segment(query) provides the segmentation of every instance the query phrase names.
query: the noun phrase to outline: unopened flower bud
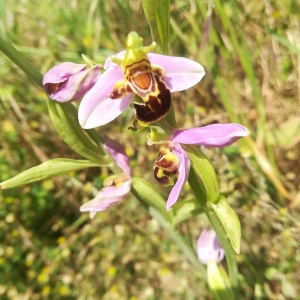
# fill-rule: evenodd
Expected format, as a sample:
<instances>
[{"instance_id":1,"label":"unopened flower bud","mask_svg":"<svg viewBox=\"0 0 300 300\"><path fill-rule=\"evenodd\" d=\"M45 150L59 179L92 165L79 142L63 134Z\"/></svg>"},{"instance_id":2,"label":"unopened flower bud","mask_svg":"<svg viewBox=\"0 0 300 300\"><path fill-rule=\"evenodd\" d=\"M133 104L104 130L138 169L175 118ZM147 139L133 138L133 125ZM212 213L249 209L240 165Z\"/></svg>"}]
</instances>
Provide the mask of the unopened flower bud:
<instances>
[{"instance_id":1,"label":"unopened flower bud","mask_svg":"<svg viewBox=\"0 0 300 300\"><path fill-rule=\"evenodd\" d=\"M100 65L96 65L88 69L86 64L77 64L69 62L65 62L56 66L51 69L44 75L43 80L43 85L47 95L50 99L55 100L59 102L71 102L79 99L85 95L94 85L97 81L100 76Z\"/></svg>"},{"instance_id":2,"label":"unopened flower bud","mask_svg":"<svg viewBox=\"0 0 300 300\"><path fill-rule=\"evenodd\" d=\"M198 260L203 264L207 264L210 262L220 262L224 257L224 251L214 230L212 229L205 229L201 234L198 240L197 245Z\"/></svg>"}]
</instances>

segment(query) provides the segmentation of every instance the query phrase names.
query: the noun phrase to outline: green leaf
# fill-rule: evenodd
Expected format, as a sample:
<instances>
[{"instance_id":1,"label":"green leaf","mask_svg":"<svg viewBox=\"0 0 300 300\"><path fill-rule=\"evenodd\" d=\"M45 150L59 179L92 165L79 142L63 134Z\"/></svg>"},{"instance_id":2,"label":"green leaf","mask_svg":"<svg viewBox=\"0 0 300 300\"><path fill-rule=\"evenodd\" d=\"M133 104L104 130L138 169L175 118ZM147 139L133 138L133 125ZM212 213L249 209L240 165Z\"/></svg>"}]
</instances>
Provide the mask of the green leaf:
<instances>
[{"instance_id":1,"label":"green leaf","mask_svg":"<svg viewBox=\"0 0 300 300\"><path fill-rule=\"evenodd\" d=\"M61 137L74 151L93 162L95 162L98 164L106 164L111 163L110 156L106 155L103 149L91 142L92 141L88 138L79 124L77 118L77 109L70 103L59 103L55 101L48 100L48 104L49 114L52 122L56 130Z\"/></svg>"},{"instance_id":2,"label":"green leaf","mask_svg":"<svg viewBox=\"0 0 300 300\"><path fill-rule=\"evenodd\" d=\"M149 182L141 178L134 177L132 180L132 191L135 196L141 199L149 205L154 207L158 209L166 218L171 219L172 217L172 212L167 212L166 209L166 202L157 191L153 188Z\"/></svg>"},{"instance_id":3,"label":"green leaf","mask_svg":"<svg viewBox=\"0 0 300 300\"><path fill-rule=\"evenodd\" d=\"M2 35L0 31L0 51L2 52L12 61L32 79L35 83L41 87L42 87L42 81L43 77L41 73L23 56L23 54L16 50L16 48L6 39Z\"/></svg>"},{"instance_id":4,"label":"green leaf","mask_svg":"<svg viewBox=\"0 0 300 300\"><path fill-rule=\"evenodd\" d=\"M203 208L200 205L196 198L191 199L178 202L173 206L172 211L174 215L173 223L172 224L173 226L184 221L189 219L204 212Z\"/></svg>"},{"instance_id":5,"label":"green leaf","mask_svg":"<svg viewBox=\"0 0 300 300\"><path fill-rule=\"evenodd\" d=\"M162 50L164 54L168 54L169 31L170 23L170 0L159 0L158 2L156 19L157 21L157 26L162 46Z\"/></svg>"},{"instance_id":6,"label":"green leaf","mask_svg":"<svg viewBox=\"0 0 300 300\"><path fill-rule=\"evenodd\" d=\"M215 262L208 263L207 270L208 283L210 290L213 294L213 298L217 300L230 299L234 299L234 294L232 290L231 291L230 282L228 276L224 270L224 269L220 268Z\"/></svg>"},{"instance_id":7,"label":"green leaf","mask_svg":"<svg viewBox=\"0 0 300 300\"><path fill-rule=\"evenodd\" d=\"M149 24L152 38L157 44L157 52L159 53L168 54L169 31L170 15L170 0L142 0L142 4L144 11L146 17Z\"/></svg>"},{"instance_id":8,"label":"green leaf","mask_svg":"<svg viewBox=\"0 0 300 300\"><path fill-rule=\"evenodd\" d=\"M158 0L142 0L142 4L145 15L150 27L150 28L152 39L158 43L159 43L158 38L159 40L159 37L156 20L156 15L158 3Z\"/></svg>"},{"instance_id":9,"label":"green leaf","mask_svg":"<svg viewBox=\"0 0 300 300\"><path fill-rule=\"evenodd\" d=\"M241 226L239 220L239 219L235 212L230 206L227 200L224 196L220 195L220 196L219 200L217 204L212 204L212 207L218 217L224 228L235 252L238 254L240 253L241 229Z\"/></svg>"},{"instance_id":10,"label":"green leaf","mask_svg":"<svg viewBox=\"0 0 300 300\"><path fill-rule=\"evenodd\" d=\"M189 145L189 146L184 147L190 159L192 167L196 174L201 180L205 189L207 197L207 201L214 203L218 202L219 196L219 189L215 171L212 165L205 155L202 152L199 147Z\"/></svg>"},{"instance_id":11,"label":"green leaf","mask_svg":"<svg viewBox=\"0 0 300 300\"><path fill-rule=\"evenodd\" d=\"M8 189L29 184L35 182L47 179L58 175L65 174L69 172L78 170L90 167L95 167L100 165L86 160L76 160L60 158L56 159L50 160L37 166L31 168L23 172L12 178L5 181L0 184L0 189Z\"/></svg>"}]
</instances>

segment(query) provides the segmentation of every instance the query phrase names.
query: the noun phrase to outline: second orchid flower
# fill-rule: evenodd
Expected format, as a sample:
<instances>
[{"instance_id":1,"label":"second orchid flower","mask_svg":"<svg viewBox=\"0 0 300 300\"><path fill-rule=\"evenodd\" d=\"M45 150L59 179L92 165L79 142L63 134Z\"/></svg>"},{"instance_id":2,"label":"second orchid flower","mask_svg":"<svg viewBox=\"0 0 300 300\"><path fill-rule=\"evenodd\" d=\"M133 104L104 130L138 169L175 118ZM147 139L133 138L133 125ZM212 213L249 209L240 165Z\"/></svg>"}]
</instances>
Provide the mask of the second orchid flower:
<instances>
[{"instance_id":1,"label":"second orchid flower","mask_svg":"<svg viewBox=\"0 0 300 300\"><path fill-rule=\"evenodd\" d=\"M166 206L167 210L170 210L173 205L177 202L180 192L184 186L188 179L190 164L189 157L181 145L193 145L209 147L222 147L230 145L240 138L247 136L250 133L248 129L241 125L233 123L227 124L216 124L183 130L174 130L173 134L168 141L156 143L159 145L159 154L154 164L154 176L159 183L165 185L173 185L174 183L172 177L174 174L178 174L178 179L169 195ZM155 144L155 141L150 141L150 144Z\"/></svg>"}]
</instances>

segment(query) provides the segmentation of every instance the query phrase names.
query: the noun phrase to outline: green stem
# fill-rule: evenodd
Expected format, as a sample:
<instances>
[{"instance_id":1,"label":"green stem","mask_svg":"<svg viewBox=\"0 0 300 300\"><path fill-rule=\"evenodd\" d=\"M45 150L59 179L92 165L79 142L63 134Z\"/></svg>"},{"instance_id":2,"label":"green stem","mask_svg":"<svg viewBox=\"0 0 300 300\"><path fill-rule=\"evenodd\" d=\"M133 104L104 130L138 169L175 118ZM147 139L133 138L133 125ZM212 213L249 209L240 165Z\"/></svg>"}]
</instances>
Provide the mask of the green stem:
<instances>
[{"instance_id":1,"label":"green stem","mask_svg":"<svg viewBox=\"0 0 300 300\"><path fill-rule=\"evenodd\" d=\"M0 51L2 52L12 61L31 78L35 83L41 87L43 87L42 84L42 79L43 77L41 73L34 68L26 58L19 52L18 52L10 42L4 38L2 34L0 32Z\"/></svg>"}]
</instances>

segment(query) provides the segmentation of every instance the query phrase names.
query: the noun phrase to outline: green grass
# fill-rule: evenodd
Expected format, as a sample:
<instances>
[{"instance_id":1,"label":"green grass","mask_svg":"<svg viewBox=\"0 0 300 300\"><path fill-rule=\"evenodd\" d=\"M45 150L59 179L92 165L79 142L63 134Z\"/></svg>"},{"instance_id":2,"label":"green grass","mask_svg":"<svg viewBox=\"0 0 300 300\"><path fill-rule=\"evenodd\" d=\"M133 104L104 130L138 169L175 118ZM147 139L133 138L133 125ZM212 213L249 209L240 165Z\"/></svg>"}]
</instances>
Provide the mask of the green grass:
<instances>
[{"instance_id":1,"label":"green grass","mask_svg":"<svg viewBox=\"0 0 300 300\"><path fill-rule=\"evenodd\" d=\"M300 90L299 55L300 51L299 28L300 11L296 1L214 1L214 5L199 0L171 2L170 55L183 56L196 60L204 66L207 74L199 84L188 91L173 94L173 102L178 125L182 128L220 122L238 122L248 127L252 133L250 138L220 150L204 149L216 169L221 191L233 191L228 200L237 212L242 224L242 253L237 257L240 274L240 299L297 299L300 293L299 268L299 213L300 189L299 136ZM17 189L0 192L0 273L0 299L209 299L205 285L170 238L131 195L121 203L91 221L86 214L78 213L80 204L91 198L95 188L100 189L108 170L90 169ZM131 29L139 32L147 44L151 42L150 31L139 1L23 1L0 1L0 31L43 73L60 61L81 62L81 52L102 64L107 56L123 49L126 36ZM0 182L45 160L59 157L79 158L57 135L48 118L46 97L30 79L4 56L0 54ZM146 146L146 137L126 130L132 123L132 114L129 110L110 124L96 130L100 133L106 133L120 141L130 154L132 173L153 183L165 199L169 190L158 187L152 177L152 163L157 155L155 147ZM202 215L180 225L180 229L193 246L200 232L209 223ZM181 195L182 199L193 197L188 189Z\"/></svg>"}]
</instances>

